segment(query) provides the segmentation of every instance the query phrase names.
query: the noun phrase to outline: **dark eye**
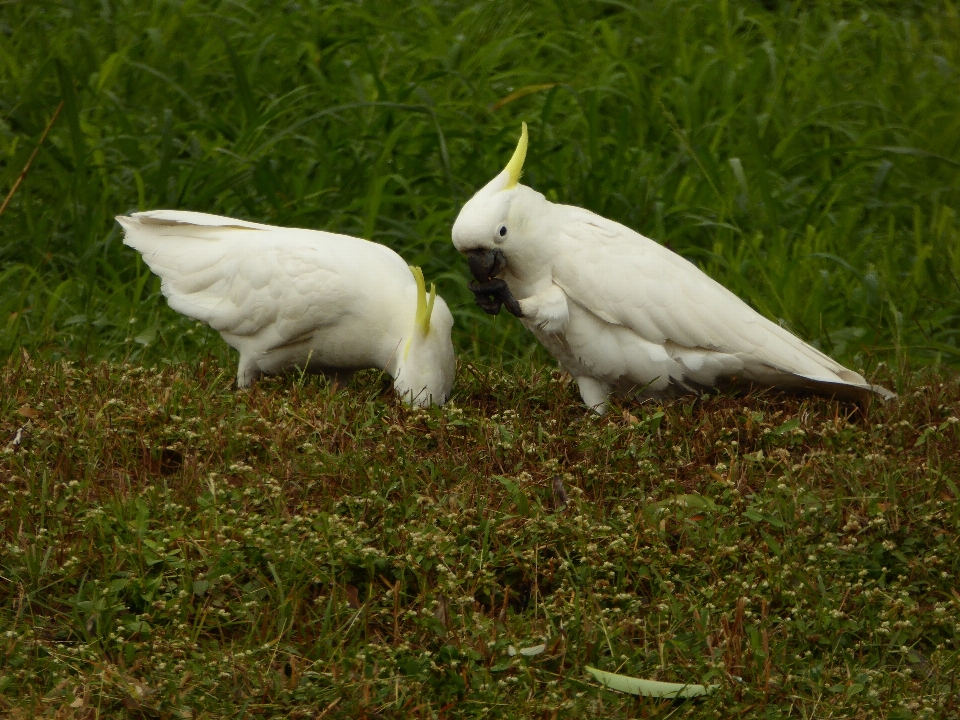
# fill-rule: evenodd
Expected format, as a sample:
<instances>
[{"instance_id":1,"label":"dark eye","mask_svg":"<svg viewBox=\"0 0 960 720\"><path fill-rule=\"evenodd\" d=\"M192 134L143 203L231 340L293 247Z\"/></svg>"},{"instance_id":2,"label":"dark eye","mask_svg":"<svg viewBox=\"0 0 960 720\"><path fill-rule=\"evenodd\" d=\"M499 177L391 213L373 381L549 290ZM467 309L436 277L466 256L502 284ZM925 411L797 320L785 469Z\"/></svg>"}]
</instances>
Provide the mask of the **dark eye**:
<instances>
[{"instance_id":1,"label":"dark eye","mask_svg":"<svg viewBox=\"0 0 960 720\"><path fill-rule=\"evenodd\" d=\"M499 227L498 233L500 237L505 237L507 234L507 228L504 224Z\"/></svg>"}]
</instances>

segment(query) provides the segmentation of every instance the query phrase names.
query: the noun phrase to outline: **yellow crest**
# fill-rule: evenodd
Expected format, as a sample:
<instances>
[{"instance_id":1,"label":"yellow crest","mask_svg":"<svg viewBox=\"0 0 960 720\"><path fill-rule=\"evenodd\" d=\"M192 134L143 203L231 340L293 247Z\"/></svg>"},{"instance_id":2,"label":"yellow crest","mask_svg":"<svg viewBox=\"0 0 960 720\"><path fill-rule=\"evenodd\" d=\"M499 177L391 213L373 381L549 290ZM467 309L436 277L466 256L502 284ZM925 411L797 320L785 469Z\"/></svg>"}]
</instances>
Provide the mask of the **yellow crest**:
<instances>
[{"instance_id":1,"label":"yellow crest","mask_svg":"<svg viewBox=\"0 0 960 720\"><path fill-rule=\"evenodd\" d=\"M415 325L425 335L429 334L430 325L430 321L436 297L436 291L435 284L431 283L429 299L427 297L424 277L422 271L419 267L410 266L411 271L415 279L417 286L417 299Z\"/></svg>"},{"instance_id":2,"label":"yellow crest","mask_svg":"<svg viewBox=\"0 0 960 720\"><path fill-rule=\"evenodd\" d=\"M505 169L509 175L509 179L507 184L504 189L512 189L516 186L520 178L527 150L528 142L527 124L523 121L521 136L515 151L511 159Z\"/></svg>"}]
</instances>

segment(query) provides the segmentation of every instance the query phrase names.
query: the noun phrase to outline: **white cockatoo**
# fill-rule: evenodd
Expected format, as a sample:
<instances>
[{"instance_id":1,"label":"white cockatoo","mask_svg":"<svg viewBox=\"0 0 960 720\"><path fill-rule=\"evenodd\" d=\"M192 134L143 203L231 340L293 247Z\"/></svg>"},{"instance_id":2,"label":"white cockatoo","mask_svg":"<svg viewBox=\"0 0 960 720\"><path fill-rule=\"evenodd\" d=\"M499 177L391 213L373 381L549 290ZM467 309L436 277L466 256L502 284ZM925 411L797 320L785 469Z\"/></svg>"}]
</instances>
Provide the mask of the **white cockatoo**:
<instances>
[{"instance_id":1,"label":"white cockatoo","mask_svg":"<svg viewBox=\"0 0 960 720\"><path fill-rule=\"evenodd\" d=\"M455 374L455 357L451 337L453 317L432 284L428 299L421 269L408 266L399 255L383 245L348 236L312 230L278 227L196 212L160 210L116 217L125 232L124 243L140 252L146 264L162 279L161 289L173 310L211 325L239 354L237 385L247 388L259 375L280 373L297 368L345 381L358 369L379 368L393 377L395 390L408 403L420 406L445 403L449 397Z\"/></svg>"},{"instance_id":2,"label":"white cockatoo","mask_svg":"<svg viewBox=\"0 0 960 720\"><path fill-rule=\"evenodd\" d=\"M470 286L480 307L493 315L505 304L576 380L585 405L602 414L610 394L663 398L725 386L751 384L824 395L865 404L874 394L887 399L895 395L844 367L757 312L687 260L633 230L581 208L551 203L542 194L518 183L527 149L527 131L525 123L518 146L506 168L465 203L452 229L453 245L468 258L470 269L478 283Z\"/></svg>"}]
</instances>

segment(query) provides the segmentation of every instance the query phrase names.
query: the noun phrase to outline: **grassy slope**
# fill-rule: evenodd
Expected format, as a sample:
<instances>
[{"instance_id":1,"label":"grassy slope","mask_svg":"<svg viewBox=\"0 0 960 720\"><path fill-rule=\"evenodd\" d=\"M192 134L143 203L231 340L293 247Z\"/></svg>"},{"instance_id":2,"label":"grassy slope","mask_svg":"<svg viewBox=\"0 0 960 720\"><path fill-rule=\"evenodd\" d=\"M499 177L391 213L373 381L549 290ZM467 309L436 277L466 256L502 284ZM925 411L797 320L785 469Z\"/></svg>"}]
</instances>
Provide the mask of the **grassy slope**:
<instances>
[{"instance_id":1,"label":"grassy slope","mask_svg":"<svg viewBox=\"0 0 960 720\"><path fill-rule=\"evenodd\" d=\"M921 717L956 713L960 642L960 503L959 382L927 374L906 379L903 399L851 420L836 403L779 398L711 398L587 417L560 374L534 370L527 381L473 366L464 369L452 408L415 412L398 405L371 372L346 393L332 394L317 382L273 381L241 393L230 388L231 371L206 360L193 368L156 372L137 366L9 363L0 380L17 391L0 398L0 436L9 437L24 423L21 445L0 455L0 496L3 653L0 657L0 707L28 710L116 716L137 708L163 718L239 713L307 716L337 701L333 715L392 717L536 716L683 717ZM583 675L584 664L645 677L722 685L716 698L678 708L601 691ZM508 648L547 644L542 656L510 659ZM560 509L553 478L560 477L570 504Z\"/></svg>"},{"instance_id":2,"label":"grassy slope","mask_svg":"<svg viewBox=\"0 0 960 720\"><path fill-rule=\"evenodd\" d=\"M157 296L158 284L121 243L113 215L133 209L175 206L363 235L390 245L424 268L456 310L458 346L484 358L524 358L534 347L513 320L486 318L471 306L463 265L449 242L449 227L461 203L505 164L523 119L530 123L532 143L525 180L552 198L590 208L670 244L765 312L844 360L857 364L958 359L960 251L956 215L960 152L960 19L951 3L785 3L773 13L754 3L644 3L641 11L616 3L526 3L508 10L495 3L263 3L260 14L241 3L34 2L5 4L0 47L0 187L10 187L61 98L64 112L0 225L0 353L22 346L69 357L193 357L199 345Z\"/></svg>"}]
</instances>

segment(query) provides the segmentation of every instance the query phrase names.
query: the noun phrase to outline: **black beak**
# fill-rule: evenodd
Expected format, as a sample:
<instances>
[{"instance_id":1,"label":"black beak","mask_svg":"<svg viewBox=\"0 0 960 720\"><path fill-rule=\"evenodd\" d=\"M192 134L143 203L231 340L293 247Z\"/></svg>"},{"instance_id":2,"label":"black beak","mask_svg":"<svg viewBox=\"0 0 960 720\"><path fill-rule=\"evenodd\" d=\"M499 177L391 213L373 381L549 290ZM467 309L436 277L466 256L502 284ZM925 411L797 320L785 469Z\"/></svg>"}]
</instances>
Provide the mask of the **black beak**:
<instances>
[{"instance_id":1,"label":"black beak","mask_svg":"<svg viewBox=\"0 0 960 720\"><path fill-rule=\"evenodd\" d=\"M477 249L466 253L471 272L474 277L478 282L467 287L474 293L477 305L488 314L498 314L502 306L506 306L508 310L517 317L524 317L518 302L511 293L507 284L503 279L495 277L506 268L508 262L500 249L490 250Z\"/></svg>"},{"instance_id":2,"label":"black beak","mask_svg":"<svg viewBox=\"0 0 960 720\"><path fill-rule=\"evenodd\" d=\"M471 272L474 278L480 283L484 283L496 277L506 267L507 263L505 256L499 249L492 250L486 249L478 249L467 252L468 261Z\"/></svg>"}]
</instances>

